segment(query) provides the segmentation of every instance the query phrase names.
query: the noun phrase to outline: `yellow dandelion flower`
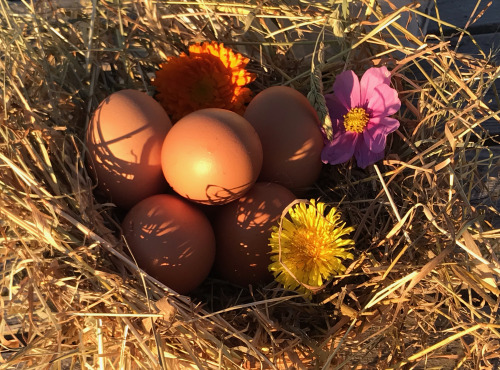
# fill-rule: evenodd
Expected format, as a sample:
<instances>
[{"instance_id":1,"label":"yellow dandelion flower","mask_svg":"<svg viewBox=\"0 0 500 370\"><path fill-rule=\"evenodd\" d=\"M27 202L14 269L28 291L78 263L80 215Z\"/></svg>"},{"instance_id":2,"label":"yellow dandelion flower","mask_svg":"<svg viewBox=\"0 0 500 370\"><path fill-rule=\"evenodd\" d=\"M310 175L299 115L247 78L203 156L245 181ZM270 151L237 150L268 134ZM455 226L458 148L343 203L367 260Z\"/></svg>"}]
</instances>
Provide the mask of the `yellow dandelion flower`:
<instances>
[{"instance_id":1,"label":"yellow dandelion flower","mask_svg":"<svg viewBox=\"0 0 500 370\"><path fill-rule=\"evenodd\" d=\"M345 223L341 221L339 212L333 206L325 217L325 203L312 200L308 202L301 202L291 207L288 213L289 217L283 218L281 232L279 227L274 226L270 237L271 255L271 262L269 269L273 274L276 280L287 289L294 290L304 294L308 297L334 275L344 272L346 268L342 264L342 259L352 259L353 255L347 251L354 243L353 239L341 238L353 231L354 227L345 227Z\"/></svg>"},{"instance_id":2,"label":"yellow dandelion flower","mask_svg":"<svg viewBox=\"0 0 500 370\"><path fill-rule=\"evenodd\" d=\"M233 111L240 114L244 114L245 104L251 100L251 90L244 86L256 79L254 75L246 70L249 59L216 42L206 43L201 44L197 43L189 46L189 55L182 53L177 57L169 57L166 63L162 63L152 84L157 88L157 98L174 122L194 111L205 108L221 108Z\"/></svg>"}]
</instances>

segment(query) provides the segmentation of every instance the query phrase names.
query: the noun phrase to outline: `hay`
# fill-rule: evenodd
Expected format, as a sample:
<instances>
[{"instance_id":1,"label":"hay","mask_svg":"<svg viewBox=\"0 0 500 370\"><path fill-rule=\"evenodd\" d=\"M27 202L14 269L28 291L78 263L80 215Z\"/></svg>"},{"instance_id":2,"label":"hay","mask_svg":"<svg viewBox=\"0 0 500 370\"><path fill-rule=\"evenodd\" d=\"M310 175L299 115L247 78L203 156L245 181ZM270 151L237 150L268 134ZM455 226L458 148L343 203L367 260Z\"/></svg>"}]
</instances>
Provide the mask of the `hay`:
<instances>
[{"instance_id":1,"label":"hay","mask_svg":"<svg viewBox=\"0 0 500 370\"><path fill-rule=\"evenodd\" d=\"M458 53L444 37L417 38L396 22L403 16L423 16L443 26L450 26L419 11L416 4L383 14L373 1L285 2L256 5L249 2L169 1L83 1L63 7L49 1L0 2L1 140L0 158L1 304L0 339L2 347L1 368L308 368L366 367L370 368L425 367L466 368L493 367L500 355L499 288L500 264L498 259L500 230L492 227L499 192L491 188L491 178L498 178L498 152L486 146L494 140L481 126L489 118L500 122L499 101L494 82L500 72L486 52L478 49L478 57ZM92 183L84 167L85 150L81 139L91 112L108 93L128 87L151 92L150 78L164 57L185 50L191 41L219 40L252 57L251 70L258 75L253 91L277 84L288 84L308 95L324 119L328 119L320 91L330 89L335 76L346 67L361 72L370 65L387 64L404 105L398 115L402 127L392 138L386 159L372 170L364 172L351 165L327 166L311 195L340 205L349 223L357 226L355 258L346 271L310 302L273 284L247 290L211 278L191 298L178 295L139 270L127 255L112 205L98 203L92 195ZM460 39L473 38L466 30L453 28ZM485 102L485 95L493 88L497 102Z\"/></svg>"}]
</instances>

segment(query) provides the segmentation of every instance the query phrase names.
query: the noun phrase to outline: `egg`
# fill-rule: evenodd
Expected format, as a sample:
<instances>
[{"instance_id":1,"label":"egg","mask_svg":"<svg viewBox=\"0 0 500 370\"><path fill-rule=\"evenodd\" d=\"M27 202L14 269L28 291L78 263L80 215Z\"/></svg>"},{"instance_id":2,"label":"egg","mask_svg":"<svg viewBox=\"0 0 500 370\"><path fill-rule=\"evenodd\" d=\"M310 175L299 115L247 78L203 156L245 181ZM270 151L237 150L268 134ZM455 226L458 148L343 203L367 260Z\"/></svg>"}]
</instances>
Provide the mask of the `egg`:
<instances>
[{"instance_id":1,"label":"egg","mask_svg":"<svg viewBox=\"0 0 500 370\"><path fill-rule=\"evenodd\" d=\"M123 234L138 266L155 278L180 294L188 294L200 285L208 275L213 265L215 254L215 238L211 224L204 214L187 201L177 196L169 194L158 194L143 200L130 209L122 223Z\"/></svg>"},{"instance_id":2,"label":"egg","mask_svg":"<svg viewBox=\"0 0 500 370\"><path fill-rule=\"evenodd\" d=\"M250 284L264 283L272 280L272 276L268 269L269 264L271 263L269 254L271 250L269 243L272 227L278 225L283 210L295 199L295 195L289 190L283 186L275 183L257 182L243 197L220 208L217 213L214 220L214 229L216 237L217 248L214 269L219 276L237 285L246 286Z\"/></svg>"},{"instance_id":3,"label":"egg","mask_svg":"<svg viewBox=\"0 0 500 370\"><path fill-rule=\"evenodd\" d=\"M195 202L203 204L225 204L238 198L251 188L257 179L262 165L262 147L258 136L254 128L241 116L231 111L217 108L208 108L191 113L179 120L168 133L163 144L161 156L164 175L169 184L178 194Z\"/></svg>"},{"instance_id":4,"label":"egg","mask_svg":"<svg viewBox=\"0 0 500 370\"><path fill-rule=\"evenodd\" d=\"M163 192L168 186L163 175L161 167L161 150L164 138L172 126L167 114L158 102L144 92L129 89L116 92L102 101L91 117L86 133L86 144L88 151L88 165L90 172L97 180L97 186L107 197L111 201L120 207L127 209L146 197Z\"/></svg>"},{"instance_id":5,"label":"egg","mask_svg":"<svg viewBox=\"0 0 500 370\"><path fill-rule=\"evenodd\" d=\"M317 179L322 168L321 153L324 144L317 113L305 96L292 88L284 86L275 86L266 89L256 95L247 108L244 116L255 128L261 140L263 151L263 164L259 181L267 181L279 183L294 191L304 190L312 185Z\"/></svg>"}]
</instances>

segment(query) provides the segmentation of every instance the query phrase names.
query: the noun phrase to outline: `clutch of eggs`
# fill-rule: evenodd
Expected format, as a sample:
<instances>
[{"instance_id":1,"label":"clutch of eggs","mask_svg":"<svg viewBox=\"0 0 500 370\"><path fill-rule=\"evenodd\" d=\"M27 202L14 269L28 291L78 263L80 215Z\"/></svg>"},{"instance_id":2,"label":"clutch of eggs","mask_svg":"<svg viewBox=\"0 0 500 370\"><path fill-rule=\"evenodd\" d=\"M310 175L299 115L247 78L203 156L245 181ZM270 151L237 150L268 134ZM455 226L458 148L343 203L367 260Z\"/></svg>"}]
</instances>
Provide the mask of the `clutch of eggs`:
<instances>
[{"instance_id":1,"label":"clutch of eggs","mask_svg":"<svg viewBox=\"0 0 500 370\"><path fill-rule=\"evenodd\" d=\"M319 175L322 166L320 157L323 141L318 117L314 109L303 95L289 87L272 87L261 92L250 103L243 117L228 110L213 108L199 110L184 117L172 127L170 120L163 108L150 95L134 90L123 90L111 95L101 103L93 115L86 134L86 142L89 153L89 168L95 175L99 188L118 206L129 210L122 224L124 236L139 266L152 276L179 293L187 294L200 285L214 265L217 274L228 281L242 286L270 281L272 277L267 268L270 262L268 239L283 210L295 197L291 190L300 191L312 185ZM188 200L205 205L222 205L213 211L214 230L207 217ZM181 196L164 194L169 186Z\"/></svg>"}]
</instances>

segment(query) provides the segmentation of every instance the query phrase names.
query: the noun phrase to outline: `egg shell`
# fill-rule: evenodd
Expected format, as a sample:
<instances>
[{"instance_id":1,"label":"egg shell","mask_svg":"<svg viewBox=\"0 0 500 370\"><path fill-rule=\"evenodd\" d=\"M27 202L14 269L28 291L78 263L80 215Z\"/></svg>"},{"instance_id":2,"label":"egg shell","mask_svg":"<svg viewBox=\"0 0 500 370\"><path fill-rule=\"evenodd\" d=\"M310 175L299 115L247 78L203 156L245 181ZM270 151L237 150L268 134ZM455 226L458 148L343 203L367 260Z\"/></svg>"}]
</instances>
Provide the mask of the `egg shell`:
<instances>
[{"instance_id":1,"label":"egg shell","mask_svg":"<svg viewBox=\"0 0 500 370\"><path fill-rule=\"evenodd\" d=\"M250 284L264 283L272 280L272 276L268 269L269 264L271 263L269 253L271 249L269 245L269 240L273 226L277 226L283 210L296 198L292 192L283 186L275 183L257 182L244 196L233 202L223 206L218 211L214 223L214 229L216 237L216 255L214 270L220 277L237 285L246 286Z\"/></svg>"},{"instance_id":2,"label":"egg shell","mask_svg":"<svg viewBox=\"0 0 500 370\"><path fill-rule=\"evenodd\" d=\"M187 294L199 286L208 275L213 265L215 254L215 238L211 224L204 214L187 201L176 195L161 194L146 198L129 210L122 223L123 233L133 255L139 266L152 276L180 294Z\"/></svg>"},{"instance_id":3,"label":"egg shell","mask_svg":"<svg viewBox=\"0 0 500 370\"><path fill-rule=\"evenodd\" d=\"M304 190L312 185L318 178L322 167L321 152L324 144L317 113L305 96L292 88L284 86L275 86L266 89L257 94L246 109L244 116L255 128L261 140L263 151L263 164L259 181L266 181L277 182L294 191Z\"/></svg>"},{"instance_id":4,"label":"egg shell","mask_svg":"<svg viewBox=\"0 0 500 370\"><path fill-rule=\"evenodd\" d=\"M161 167L161 149L165 136L172 126L169 117L160 104L147 94L139 91L129 89L116 92L103 100L93 114L86 133L86 144L88 151L88 162L89 172L97 178L97 185L113 203L120 207L127 209L146 197L162 192L169 187L164 178Z\"/></svg>"},{"instance_id":5,"label":"egg shell","mask_svg":"<svg viewBox=\"0 0 500 370\"><path fill-rule=\"evenodd\" d=\"M262 147L258 136L254 128L241 116L231 111L214 108L209 108L196 111L184 117L176 123L167 135L163 144L162 153L162 166L165 177L169 184L177 193L190 200L204 204L224 204L236 199L248 191L258 178L262 164Z\"/></svg>"}]
</instances>

